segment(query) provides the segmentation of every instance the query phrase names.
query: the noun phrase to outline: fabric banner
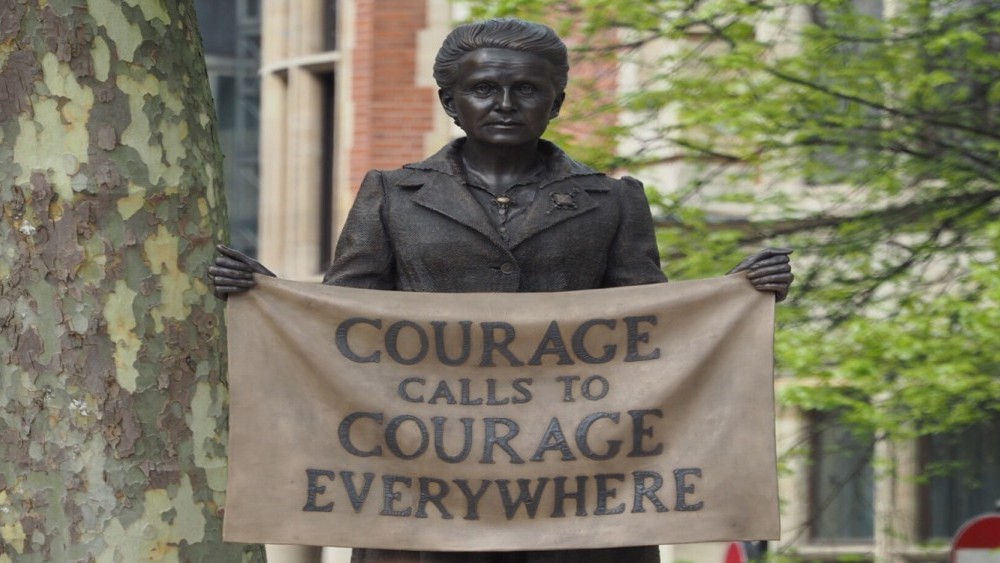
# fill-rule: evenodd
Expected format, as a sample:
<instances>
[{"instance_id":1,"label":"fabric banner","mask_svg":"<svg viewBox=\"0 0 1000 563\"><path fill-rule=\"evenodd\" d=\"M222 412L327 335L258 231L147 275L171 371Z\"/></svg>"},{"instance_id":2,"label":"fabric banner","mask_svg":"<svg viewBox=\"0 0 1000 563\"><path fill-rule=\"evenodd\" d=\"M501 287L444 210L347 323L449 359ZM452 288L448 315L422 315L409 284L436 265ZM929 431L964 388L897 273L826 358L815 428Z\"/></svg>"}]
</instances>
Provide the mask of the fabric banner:
<instances>
[{"instance_id":1,"label":"fabric banner","mask_svg":"<svg viewBox=\"0 0 1000 563\"><path fill-rule=\"evenodd\" d=\"M742 274L717 279L575 292L524 294L433 294L363 290L258 278L258 288L228 300L231 402L229 479L224 529L227 541L446 551L495 551L609 547L709 541L777 539L779 534L773 400L773 296L755 291Z\"/></svg>"}]
</instances>

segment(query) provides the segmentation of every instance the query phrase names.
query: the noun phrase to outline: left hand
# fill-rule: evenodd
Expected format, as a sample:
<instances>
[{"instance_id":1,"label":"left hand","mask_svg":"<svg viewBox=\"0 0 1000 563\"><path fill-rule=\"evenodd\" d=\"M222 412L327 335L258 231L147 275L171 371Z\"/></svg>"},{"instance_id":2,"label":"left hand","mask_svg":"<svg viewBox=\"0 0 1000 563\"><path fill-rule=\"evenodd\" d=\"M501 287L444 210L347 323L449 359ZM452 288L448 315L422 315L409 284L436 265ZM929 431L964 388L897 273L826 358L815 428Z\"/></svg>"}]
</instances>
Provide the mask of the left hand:
<instances>
[{"instance_id":1,"label":"left hand","mask_svg":"<svg viewBox=\"0 0 1000 563\"><path fill-rule=\"evenodd\" d=\"M789 255L793 250L784 248L766 248L745 259L728 273L748 272L747 276L756 290L775 293L777 303L783 301L787 296L791 284L794 278L791 267Z\"/></svg>"},{"instance_id":2,"label":"left hand","mask_svg":"<svg viewBox=\"0 0 1000 563\"><path fill-rule=\"evenodd\" d=\"M212 265L208 269L208 276L213 288L214 294L219 298L225 300L231 294L242 293L251 289L257 284L253 277L256 273L276 278L275 274L256 260L232 248L219 244L216 248L216 254Z\"/></svg>"}]
</instances>

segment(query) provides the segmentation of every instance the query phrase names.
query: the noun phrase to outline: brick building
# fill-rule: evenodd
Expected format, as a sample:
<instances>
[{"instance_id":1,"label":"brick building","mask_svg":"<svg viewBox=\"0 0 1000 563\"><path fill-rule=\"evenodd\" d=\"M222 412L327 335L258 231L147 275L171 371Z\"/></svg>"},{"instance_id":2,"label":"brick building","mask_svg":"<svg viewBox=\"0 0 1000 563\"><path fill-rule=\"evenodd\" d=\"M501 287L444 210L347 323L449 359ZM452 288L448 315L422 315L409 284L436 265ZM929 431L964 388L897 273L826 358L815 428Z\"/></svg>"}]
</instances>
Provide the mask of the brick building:
<instances>
[{"instance_id":1,"label":"brick building","mask_svg":"<svg viewBox=\"0 0 1000 563\"><path fill-rule=\"evenodd\" d=\"M451 14L447 1L365 0L338 3L326 0L264 0L261 41L261 120L260 259L282 275L294 279L314 279L330 260L338 231L366 170L398 167L404 163L420 160L448 141L453 133L450 122L440 110L431 71L433 56L450 26Z\"/></svg>"}]
</instances>

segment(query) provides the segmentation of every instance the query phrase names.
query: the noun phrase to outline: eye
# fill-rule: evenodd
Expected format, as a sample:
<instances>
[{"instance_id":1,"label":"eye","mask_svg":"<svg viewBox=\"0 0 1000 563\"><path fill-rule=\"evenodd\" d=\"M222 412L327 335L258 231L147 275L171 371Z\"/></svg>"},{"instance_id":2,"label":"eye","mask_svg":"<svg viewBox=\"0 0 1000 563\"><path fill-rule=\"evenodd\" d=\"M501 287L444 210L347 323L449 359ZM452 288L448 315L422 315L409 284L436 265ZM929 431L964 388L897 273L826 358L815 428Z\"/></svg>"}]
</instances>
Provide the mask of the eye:
<instances>
[{"instance_id":1,"label":"eye","mask_svg":"<svg viewBox=\"0 0 1000 563\"><path fill-rule=\"evenodd\" d=\"M518 93L524 95L530 95L536 92L536 87L530 84L522 84L517 87Z\"/></svg>"},{"instance_id":2,"label":"eye","mask_svg":"<svg viewBox=\"0 0 1000 563\"><path fill-rule=\"evenodd\" d=\"M481 96L486 96L491 95L494 91L493 86L487 83L481 83L472 87L471 91L475 94Z\"/></svg>"}]
</instances>

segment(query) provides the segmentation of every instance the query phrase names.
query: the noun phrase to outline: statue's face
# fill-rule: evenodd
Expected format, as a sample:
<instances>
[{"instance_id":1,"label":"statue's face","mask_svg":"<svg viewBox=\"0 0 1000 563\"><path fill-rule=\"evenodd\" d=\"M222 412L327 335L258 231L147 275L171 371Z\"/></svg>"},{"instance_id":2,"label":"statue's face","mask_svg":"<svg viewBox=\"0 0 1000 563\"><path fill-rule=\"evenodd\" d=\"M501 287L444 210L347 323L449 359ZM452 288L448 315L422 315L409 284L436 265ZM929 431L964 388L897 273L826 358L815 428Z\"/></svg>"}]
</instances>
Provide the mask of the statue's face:
<instances>
[{"instance_id":1,"label":"statue's face","mask_svg":"<svg viewBox=\"0 0 1000 563\"><path fill-rule=\"evenodd\" d=\"M552 81L553 71L551 63L532 53L492 48L472 51L459 60L456 84L450 91L442 90L439 94L446 113L457 121L470 140L500 146L512 146L535 143L546 130L549 120L558 115L565 94L556 91Z\"/></svg>"}]
</instances>

